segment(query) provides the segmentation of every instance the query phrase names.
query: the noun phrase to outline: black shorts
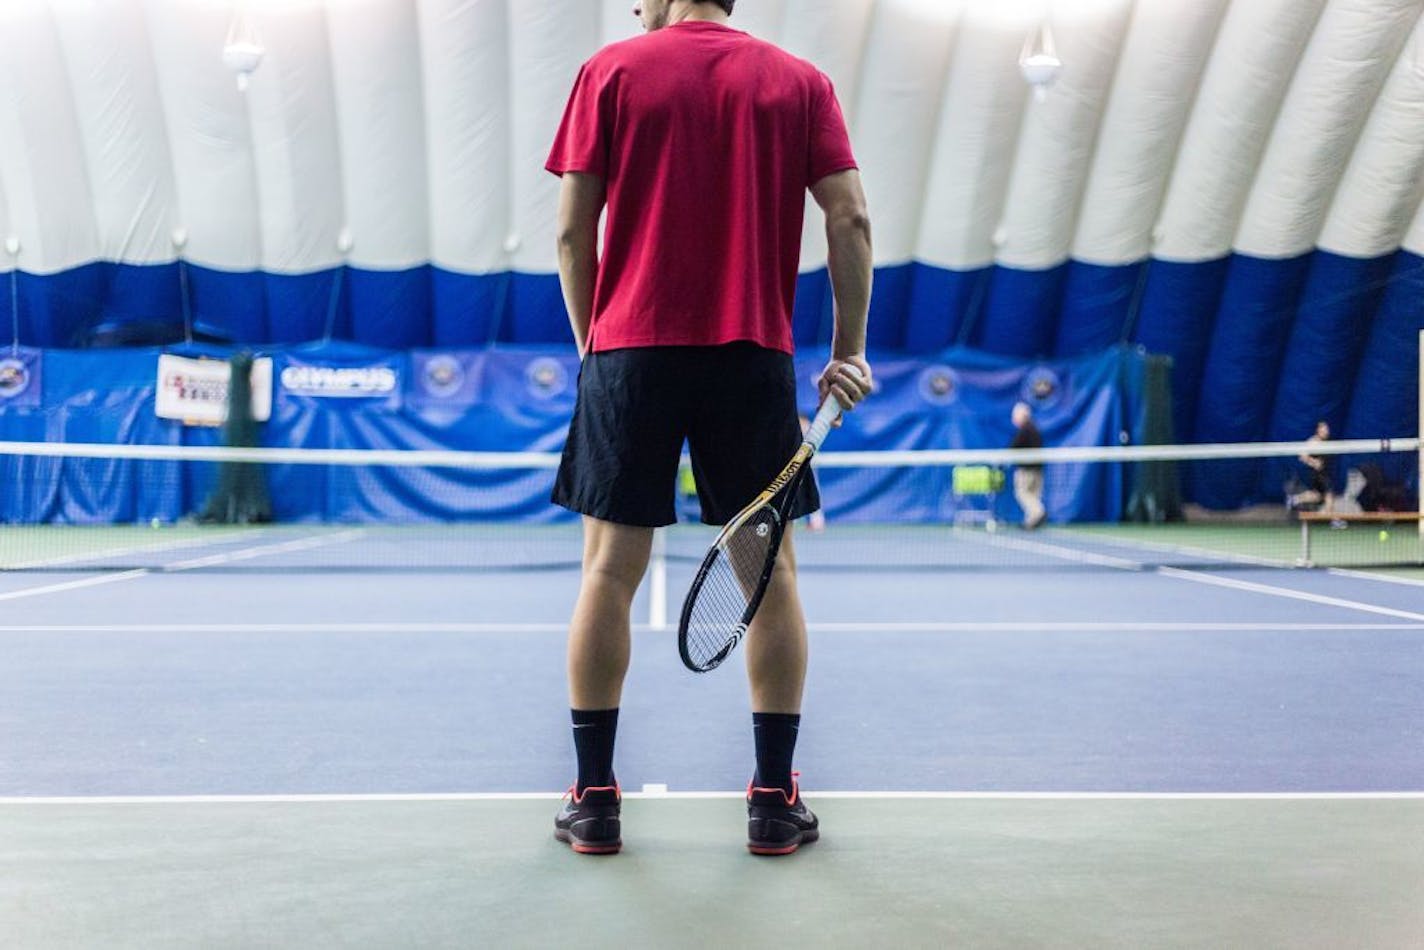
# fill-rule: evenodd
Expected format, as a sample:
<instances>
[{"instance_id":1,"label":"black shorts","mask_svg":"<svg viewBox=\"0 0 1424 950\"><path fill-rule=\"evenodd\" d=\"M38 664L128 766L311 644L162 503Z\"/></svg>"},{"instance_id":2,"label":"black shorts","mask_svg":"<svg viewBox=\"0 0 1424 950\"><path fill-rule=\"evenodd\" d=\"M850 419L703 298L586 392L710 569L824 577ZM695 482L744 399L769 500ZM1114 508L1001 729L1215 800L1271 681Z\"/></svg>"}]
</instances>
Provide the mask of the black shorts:
<instances>
[{"instance_id":1,"label":"black shorts","mask_svg":"<svg viewBox=\"0 0 1424 950\"><path fill-rule=\"evenodd\" d=\"M762 491L790 460L802 441L793 361L789 355L745 342L721 346L631 348L588 354L581 366L577 402L552 496L553 503L599 519L625 525L656 527L676 522L675 484L684 440L688 443L703 523L724 524ZM807 474L791 510L791 518L803 517L821 506L813 475Z\"/></svg>"}]
</instances>

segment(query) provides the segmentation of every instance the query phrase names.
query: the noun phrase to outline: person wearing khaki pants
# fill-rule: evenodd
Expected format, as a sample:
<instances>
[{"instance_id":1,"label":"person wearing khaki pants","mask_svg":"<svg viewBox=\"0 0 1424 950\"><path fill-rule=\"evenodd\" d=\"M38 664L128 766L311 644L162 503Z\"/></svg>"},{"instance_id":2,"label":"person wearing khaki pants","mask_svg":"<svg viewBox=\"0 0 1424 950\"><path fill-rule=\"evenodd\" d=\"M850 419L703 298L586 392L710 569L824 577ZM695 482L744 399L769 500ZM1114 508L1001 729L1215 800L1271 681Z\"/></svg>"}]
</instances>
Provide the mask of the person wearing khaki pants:
<instances>
[{"instance_id":1,"label":"person wearing khaki pants","mask_svg":"<svg viewBox=\"0 0 1424 950\"><path fill-rule=\"evenodd\" d=\"M1041 465L1024 464L1016 466L1013 476L1013 486L1015 497L1024 513L1023 527L1031 531L1040 526L1046 518L1046 511L1042 502L1043 488L1043 469ZM1009 448L1018 449L1030 449L1041 448L1043 443L1041 434L1032 418L1032 411L1028 404L1020 402L1013 407L1012 420L1017 432Z\"/></svg>"}]
</instances>

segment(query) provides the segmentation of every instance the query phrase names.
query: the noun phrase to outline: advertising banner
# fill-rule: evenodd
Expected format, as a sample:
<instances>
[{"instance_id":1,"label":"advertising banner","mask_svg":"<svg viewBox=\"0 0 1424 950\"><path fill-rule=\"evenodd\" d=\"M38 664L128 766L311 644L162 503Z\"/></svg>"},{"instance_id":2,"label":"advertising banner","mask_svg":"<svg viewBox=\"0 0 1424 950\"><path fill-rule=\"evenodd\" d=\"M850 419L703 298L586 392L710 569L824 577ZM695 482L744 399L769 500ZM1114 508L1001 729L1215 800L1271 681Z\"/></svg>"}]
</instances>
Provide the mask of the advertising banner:
<instances>
[{"instance_id":1,"label":"advertising banner","mask_svg":"<svg viewBox=\"0 0 1424 950\"><path fill-rule=\"evenodd\" d=\"M187 424L217 426L226 421L231 368L226 360L194 359L163 353L158 359L158 378L155 401L156 413L160 418L181 420ZM252 413L257 421L267 421L271 415L272 375L273 364L270 358L254 359L252 374Z\"/></svg>"}]
</instances>

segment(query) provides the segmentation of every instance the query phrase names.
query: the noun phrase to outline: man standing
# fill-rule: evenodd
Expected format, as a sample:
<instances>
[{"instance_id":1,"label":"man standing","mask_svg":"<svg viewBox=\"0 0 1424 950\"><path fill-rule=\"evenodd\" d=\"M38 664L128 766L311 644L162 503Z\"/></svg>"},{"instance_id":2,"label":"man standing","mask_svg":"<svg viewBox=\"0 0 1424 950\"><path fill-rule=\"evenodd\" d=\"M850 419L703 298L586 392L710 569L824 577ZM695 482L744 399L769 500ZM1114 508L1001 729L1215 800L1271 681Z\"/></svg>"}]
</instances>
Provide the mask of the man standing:
<instances>
[{"instance_id":1,"label":"man standing","mask_svg":"<svg viewBox=\"0 0 1424 950\"><path fill-rule=\"evenodd\" d=\"M807 189L825 212L836 317L832 358L817 381L822 396L854 407L872 388L864 338L872 271L869 223L858 172L830 81L813 66L727 25L735 0L642 0L633 6L647 34L603 48L586 63L578 76L546 167L561 177L558 248L561 285L582 364L577 405L552 499L584 516L583 576L569 634L568 672L578 776L555 822L556 835L580 853L614 853L621 847L620 796L612 764L618 709L630 653L630 604L648 563L654 527L676 521L674 489L681 447L688 442L704 522L721 525L771 481L800 443L790 320ZM794 550L788 533L773 579L746 640L757 770L748 791L749 847L756 853L789 853L818 835L817 819L802 802L791 768L806 664L805 626L796 587ZM817 487L808 479L789 521L819 508ZM598 221L606 205L602 258L598 256Z\"/></svg>"},{"instance_id":2,"label":"man standing","mask_svg":"<svg viewBox=\"0 0 1424 950\"><path fill-rule=\"evenodd\" d=\"M1039 464L1020 464L1015 467L1013 478L1013 488L1015 496L1024 513L1023 527L1031 531L1040 526L1047 516L1042 502L1043 488L1043 467ZM1033 420L1031 407L1026 403L1020 402L1013 407L1011 418L1017 432L1009 447L1013 449L1040 449L1043 444L1042 435Z\"/></svg>"}]
</instances>

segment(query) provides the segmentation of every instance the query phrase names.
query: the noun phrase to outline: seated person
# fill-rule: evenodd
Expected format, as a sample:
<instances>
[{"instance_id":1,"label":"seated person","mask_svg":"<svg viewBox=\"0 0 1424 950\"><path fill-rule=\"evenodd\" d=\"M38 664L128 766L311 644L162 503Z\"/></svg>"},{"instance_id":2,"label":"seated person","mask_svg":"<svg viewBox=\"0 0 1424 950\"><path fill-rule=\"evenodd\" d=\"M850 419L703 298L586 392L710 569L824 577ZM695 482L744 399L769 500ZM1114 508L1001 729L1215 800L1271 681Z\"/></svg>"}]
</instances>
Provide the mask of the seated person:
<instances>
[{"instance_id":1,"label":"seated person","mask_svg":"<svg viewBox=\"0 0 1424 950\"><path fill-rule=\"evenodd\" d=\"M1290 509L1319 509L1328 513L1333 510L1334 497L1329 465L1325 457L1311 454L1303 454L1298 458L1306 468L1306 476L1305 487L1288 495L1287 502ZM1328 423L1322 420L1317 423L1314 434L1306 441L1311 442L1324 442L1330 438L1330 429Z\"/></svg>"}]
</instances>

